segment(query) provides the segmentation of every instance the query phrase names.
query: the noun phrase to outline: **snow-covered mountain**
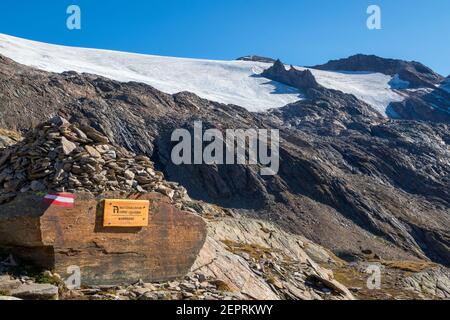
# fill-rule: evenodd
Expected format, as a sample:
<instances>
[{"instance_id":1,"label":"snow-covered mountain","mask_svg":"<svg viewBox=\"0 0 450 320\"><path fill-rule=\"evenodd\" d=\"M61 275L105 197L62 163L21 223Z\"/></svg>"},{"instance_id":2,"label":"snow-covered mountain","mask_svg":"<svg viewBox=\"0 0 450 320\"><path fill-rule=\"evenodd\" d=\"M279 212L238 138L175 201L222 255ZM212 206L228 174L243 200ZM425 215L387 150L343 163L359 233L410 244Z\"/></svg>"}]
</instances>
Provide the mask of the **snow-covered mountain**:
<instances>
[{"instance_id":1,"label":"snow-covered mountain","mask_svg":"<svg viewBox=\"0 0 450 320\"><path fill-rule=\"evenodd\" d=\"M192 92L203 98L223 103L239 105L251 111L263 111L273 108L277 108L302 99L301 93L295 89L259 76L262 71L270 67L270 63L251 61L220 61L166 57L93 49L68 47L37 42L0 34L0 54L22 64L53 72L74 71L95 74L120 81L134 81L146 83L164 92L172 94L182 91ZM390 103L401 101L405 98L392 87L392 76L379 73L357 72L339 72L310 69L320 85L351 94L368 103L383 114ZM301 67L295 67L300 70L306 70Z\"/></svg>"}]
</instances>

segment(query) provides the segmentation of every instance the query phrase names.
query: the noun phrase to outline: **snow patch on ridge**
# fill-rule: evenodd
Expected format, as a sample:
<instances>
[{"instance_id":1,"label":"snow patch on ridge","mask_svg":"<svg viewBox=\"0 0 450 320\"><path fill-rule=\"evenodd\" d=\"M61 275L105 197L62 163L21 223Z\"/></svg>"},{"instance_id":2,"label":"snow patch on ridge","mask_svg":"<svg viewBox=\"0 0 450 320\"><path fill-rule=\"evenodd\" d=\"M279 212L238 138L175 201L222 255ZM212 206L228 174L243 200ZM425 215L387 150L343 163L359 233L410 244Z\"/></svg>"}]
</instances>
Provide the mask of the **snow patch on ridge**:
<instances>
[{"instance_id":1,"label":"snow patch on ridge","mask_svg":"<svg viewBox=\"0 0 450 320\"><path fill-rule=\"evenodd\" d=\"M379 73L359 72L333 72L311 69L310 69L319 84L327 88L342 91L342 92L355 95L359 99L369 104L370 105L385 116L387 107L393 102L399 102L404 100L404 97L392 88L391 83L394 78L391 76ZM302 70L302 68L297 69Z\"/></svg>"}]
</instances>

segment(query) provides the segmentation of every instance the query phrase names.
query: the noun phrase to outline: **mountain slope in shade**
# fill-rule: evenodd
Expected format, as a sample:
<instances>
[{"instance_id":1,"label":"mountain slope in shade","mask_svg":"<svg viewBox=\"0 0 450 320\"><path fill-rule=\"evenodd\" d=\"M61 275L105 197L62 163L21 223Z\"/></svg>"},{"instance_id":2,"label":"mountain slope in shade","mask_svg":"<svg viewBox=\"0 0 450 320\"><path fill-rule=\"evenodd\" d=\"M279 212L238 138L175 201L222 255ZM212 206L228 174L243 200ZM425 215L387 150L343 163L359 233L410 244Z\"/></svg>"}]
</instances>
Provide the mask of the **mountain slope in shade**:
<instances>
[{"instance_id":1,"label":"mountain slope in shade","mask_svg":"<svg viewBox=\"0 0 450 320\"><path fill-rule=\"evenodd\" d=\"M134 81L148 84L163 92L171 94L183 91L193 92L203 98L223 103L239 105L250 111L263 111L273 108L278 108L301 99L301 95L296 89L270 80L259 75L273 64L256 61L216 61L154 56L102 50L67 47L36 42L0 34L0 54L25 65L52 72L72 71L95 74L119 81ZM379 73L372 74L364 73L343 73L318 70L311 70L318 83L328 88L351 94L369 104L383 114L390 103L402 101L403 97L391 88L392 76ZM305 68L296 67L301 71Z\"/></svg>"}]
</instances>

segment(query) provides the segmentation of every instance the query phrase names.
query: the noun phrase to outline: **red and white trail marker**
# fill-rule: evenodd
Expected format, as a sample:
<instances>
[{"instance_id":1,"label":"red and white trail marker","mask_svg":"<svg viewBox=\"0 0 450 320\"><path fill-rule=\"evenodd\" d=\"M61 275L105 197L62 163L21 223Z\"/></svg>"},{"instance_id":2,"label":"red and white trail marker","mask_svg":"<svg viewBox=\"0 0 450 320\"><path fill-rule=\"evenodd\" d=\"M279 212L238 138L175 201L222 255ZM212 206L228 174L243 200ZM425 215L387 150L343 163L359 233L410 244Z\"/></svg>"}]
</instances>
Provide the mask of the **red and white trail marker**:
<instances>
[{"instance_id":1,"label":"red and white trail marker","mask_svg":"<svg viewBox=\"0 0 450 320\"><path fill-rule=\"evenodd\" d=\"M74 207L75 196L73 194L67 193L48 193L44 198L44 202L48 204L57 206L66 207L70 207L70 208Z\"/></svg>"}]
</instances>

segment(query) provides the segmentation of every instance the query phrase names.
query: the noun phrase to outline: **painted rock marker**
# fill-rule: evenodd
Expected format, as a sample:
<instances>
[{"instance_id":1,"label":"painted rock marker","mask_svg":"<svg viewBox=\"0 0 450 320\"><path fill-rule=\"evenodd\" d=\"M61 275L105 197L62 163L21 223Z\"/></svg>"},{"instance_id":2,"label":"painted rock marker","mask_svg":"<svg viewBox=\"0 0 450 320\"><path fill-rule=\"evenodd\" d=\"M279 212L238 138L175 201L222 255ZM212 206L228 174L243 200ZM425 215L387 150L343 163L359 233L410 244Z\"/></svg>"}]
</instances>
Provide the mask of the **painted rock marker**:
<instances>
[{"instance_id":1,"label":"painted rock marker","mask_svg":"<svg viewBox=\"0 0 450 320\"><path fill-rule=\"evenodd\" d=\"M74 195L70 193L55 193L49 192L44 198L44 203L51 205L59 206L63 207L67 207L71 208L74 207L74 203L75 199Z\"/></svg>"}]
</instances>

